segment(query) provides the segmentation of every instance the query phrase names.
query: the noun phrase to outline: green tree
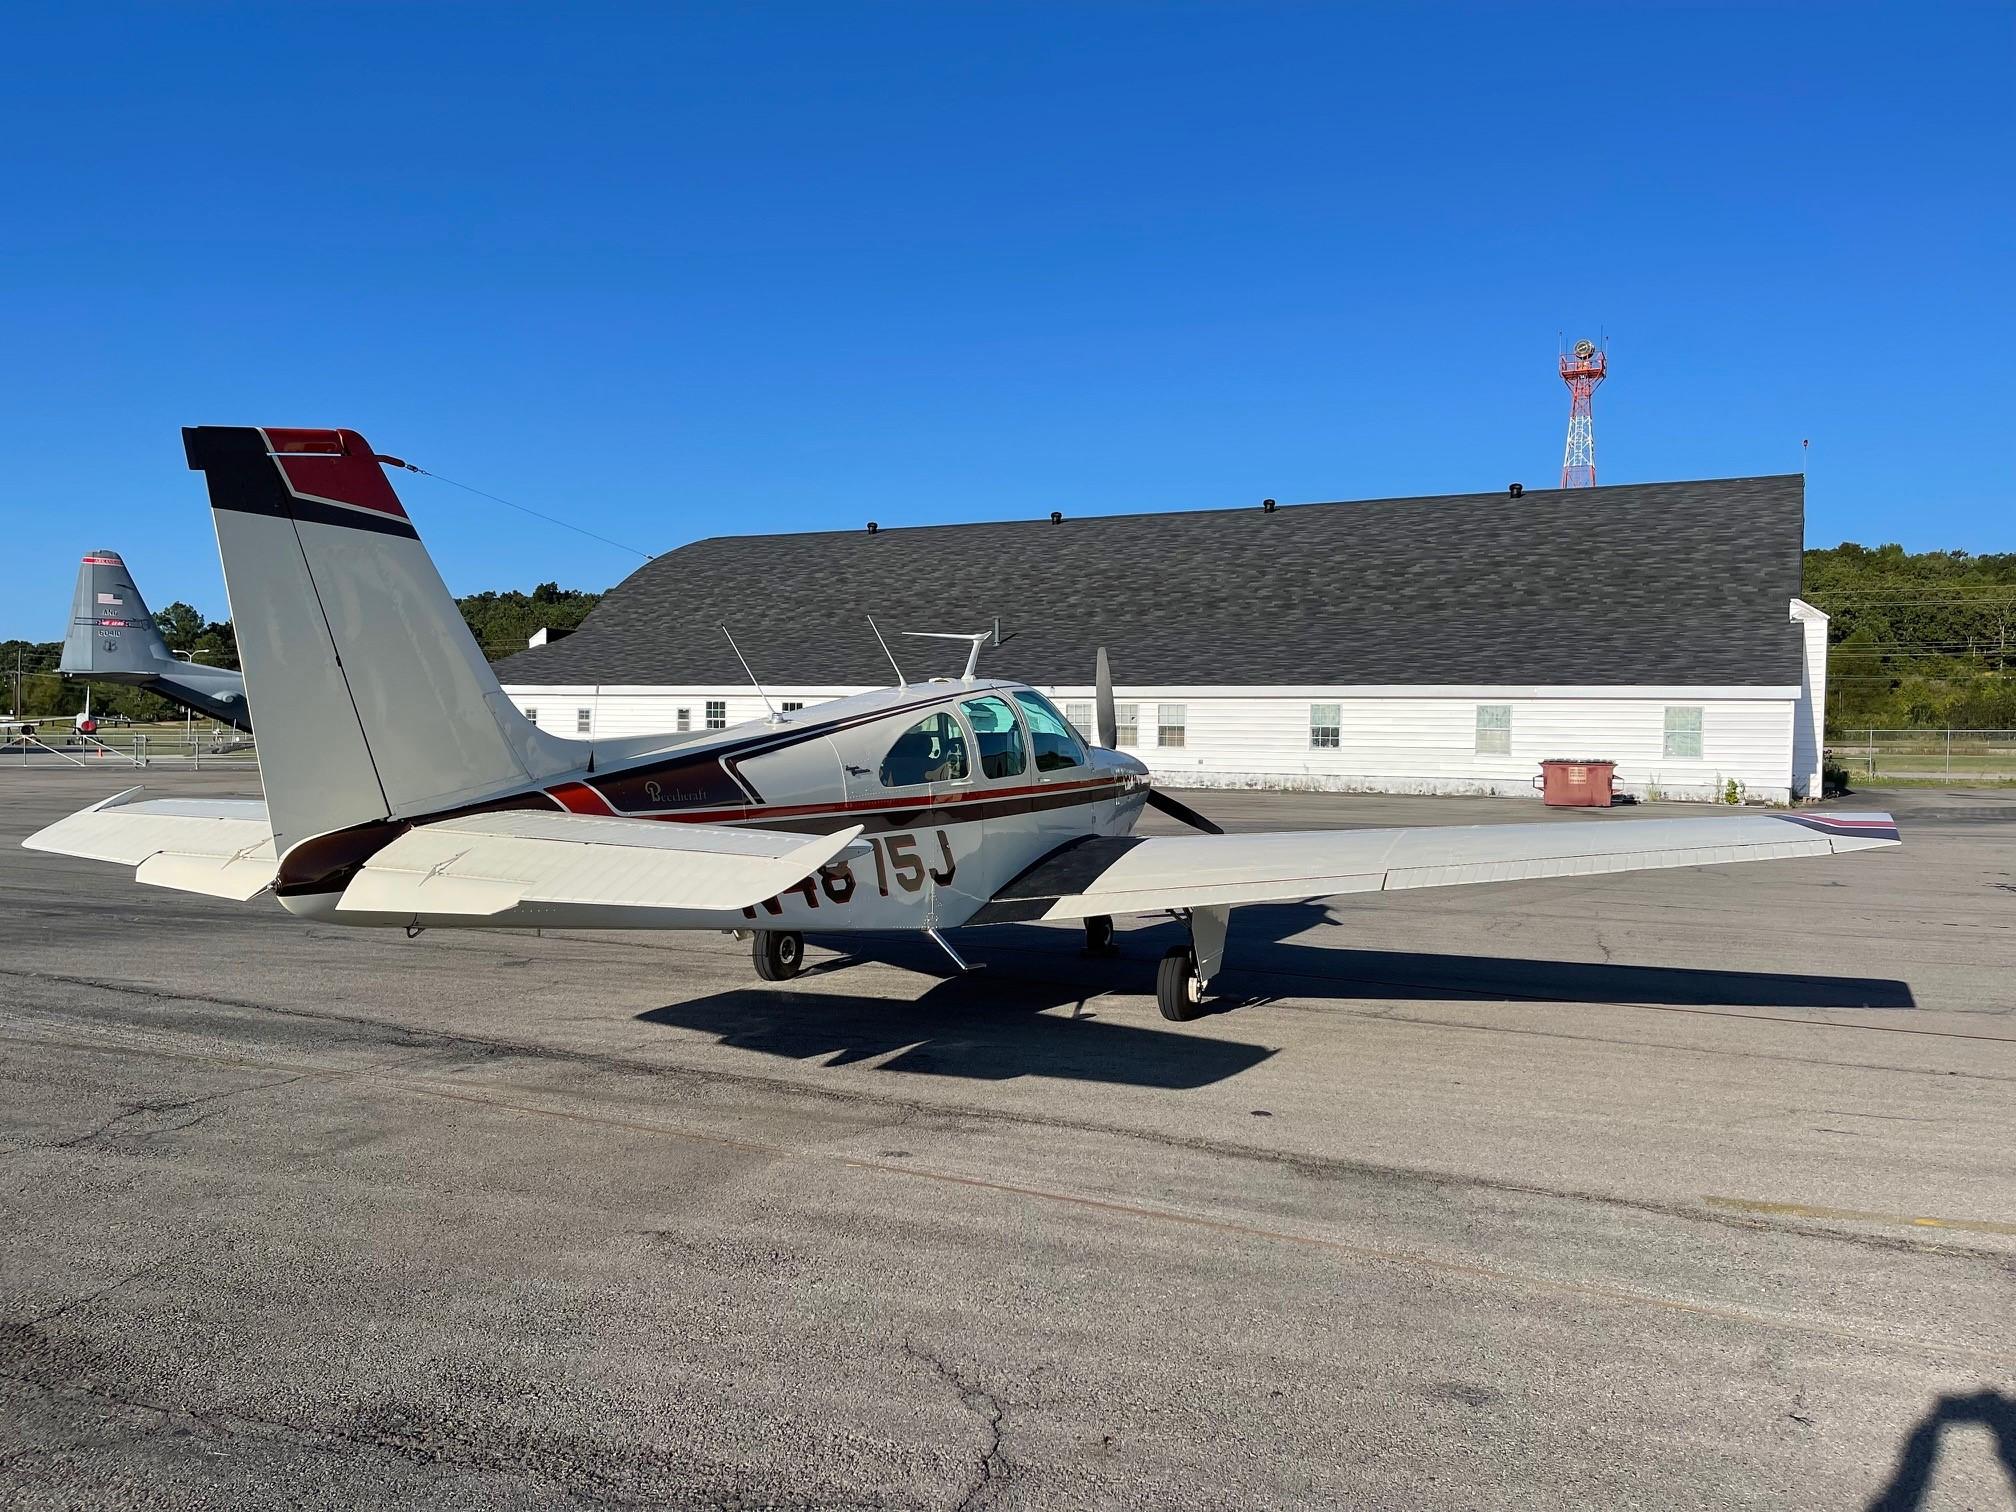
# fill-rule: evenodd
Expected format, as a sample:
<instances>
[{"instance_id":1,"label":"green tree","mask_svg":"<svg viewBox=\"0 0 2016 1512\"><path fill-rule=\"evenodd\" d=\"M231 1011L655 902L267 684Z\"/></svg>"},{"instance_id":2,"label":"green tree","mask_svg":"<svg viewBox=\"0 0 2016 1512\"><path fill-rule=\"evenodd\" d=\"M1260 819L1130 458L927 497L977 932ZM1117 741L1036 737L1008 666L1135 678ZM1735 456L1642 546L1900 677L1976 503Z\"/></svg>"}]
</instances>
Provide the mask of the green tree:
<instances>
[{"instance_id":1,"label":"green tree","mask_svg":"<svg viewBox=\"0 0 2016 1512\"><path fill-rule=\"evenodd\" d=\"M156 612L154 620L169 648L176 651L188 651L193 649L206 627L206 622L200 612L186 602L177 601Z\"/></svg>"},{"instance_id":2,"label":"green tree","mask_svg":"<svg viewBox=\"0 0 2016 1512\"><path fill-rule=\"evenodd\" d=\"M2016 553L1978 556L1962 551L1907 552L1895 543L1872 548L1844 543L1805 552L1803 597L1830 615L1828 722L1830 733L1863 728L2016 728Z\"/></svg>"}]
</instances>

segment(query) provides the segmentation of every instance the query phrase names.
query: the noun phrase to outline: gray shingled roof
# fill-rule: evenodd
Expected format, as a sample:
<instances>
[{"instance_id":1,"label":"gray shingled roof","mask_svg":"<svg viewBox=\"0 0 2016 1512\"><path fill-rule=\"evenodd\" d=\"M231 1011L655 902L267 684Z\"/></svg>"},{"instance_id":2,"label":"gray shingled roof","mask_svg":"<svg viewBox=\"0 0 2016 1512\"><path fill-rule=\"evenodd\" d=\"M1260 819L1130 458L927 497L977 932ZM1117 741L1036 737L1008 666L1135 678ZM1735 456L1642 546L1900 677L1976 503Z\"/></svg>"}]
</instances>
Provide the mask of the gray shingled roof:
<instances>
[{"instance_id":1,"label":"gray shingled roof","mask_svg":"<svg viewBox=\"0 0 2016 1512\"><path fill-rule=\"evenodd\" d=\"M1107 645L1120 684L1791 684L1800 680L1799 637L1786 612L1800 588L1804 479L1784 476L1455 496L1173 513L706 539L659 556L614 588L574 635L503 661L498 674L506 684L723 685L746 680L717 627L728 623L759 677L784 684L881 685L889 671L863 617L873 611L912 678L958 670L963 652L952 643L895 639L896 630L981 630L1000 619L1005 645L983 654L983 670L1040 684L1088 684L1097 645Z\"/></svg>"}]
</instances>

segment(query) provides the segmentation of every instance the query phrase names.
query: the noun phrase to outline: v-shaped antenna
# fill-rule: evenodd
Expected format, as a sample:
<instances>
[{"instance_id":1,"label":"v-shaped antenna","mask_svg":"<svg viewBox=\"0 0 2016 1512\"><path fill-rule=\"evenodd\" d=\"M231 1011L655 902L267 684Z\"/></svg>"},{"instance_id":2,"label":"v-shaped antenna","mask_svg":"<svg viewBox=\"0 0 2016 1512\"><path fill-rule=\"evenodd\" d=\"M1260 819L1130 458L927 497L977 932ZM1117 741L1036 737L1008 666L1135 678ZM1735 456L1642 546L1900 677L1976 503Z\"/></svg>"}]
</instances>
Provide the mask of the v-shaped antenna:
<instances>
[{"instance_id":1,"label":"v-shaped antenna","mask_svg":"<svg viewBox=\"0 0 2016 1512\"><path fill-rule=\"evenodd\" d=\"M898 687L906 687L908 683L873 618L870 614L866 617L871 629L888 658L895 673Z\"/></svg>"},{"instance_id":2,"label":"v-shaped antenna","mask_svg":"<svg viewBox=\"0 0 2016 1512\"><path fill-rule=\"evenodd\" d=\"M769 710L769 723L775 724L782 723L782 718L753 672L725 624L721 624L720 627L745 671Z\"/></svg>"}]
</instances>

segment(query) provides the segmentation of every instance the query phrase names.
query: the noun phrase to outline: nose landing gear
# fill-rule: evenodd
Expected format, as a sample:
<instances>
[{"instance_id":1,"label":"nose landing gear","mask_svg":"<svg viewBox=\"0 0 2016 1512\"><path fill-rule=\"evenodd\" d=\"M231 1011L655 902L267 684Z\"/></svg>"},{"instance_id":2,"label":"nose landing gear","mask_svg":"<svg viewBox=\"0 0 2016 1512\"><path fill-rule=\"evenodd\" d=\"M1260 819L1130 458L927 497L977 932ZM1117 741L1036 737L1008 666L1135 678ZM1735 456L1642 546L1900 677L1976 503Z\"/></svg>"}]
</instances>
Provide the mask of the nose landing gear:
<instances>
[{"instance_id":1,"label":"nose landing gear","mask_svg":"<svg viewBox=\"0 0 2016 1512\"><path fill-rule=\"evenodd\" d=\"M1084 921L1086 937L1084 952L1088 955L1104 955L1114 953L1113 939L1114 929L1112 916L1089 916Z\"/></svg>"}]
</instances>

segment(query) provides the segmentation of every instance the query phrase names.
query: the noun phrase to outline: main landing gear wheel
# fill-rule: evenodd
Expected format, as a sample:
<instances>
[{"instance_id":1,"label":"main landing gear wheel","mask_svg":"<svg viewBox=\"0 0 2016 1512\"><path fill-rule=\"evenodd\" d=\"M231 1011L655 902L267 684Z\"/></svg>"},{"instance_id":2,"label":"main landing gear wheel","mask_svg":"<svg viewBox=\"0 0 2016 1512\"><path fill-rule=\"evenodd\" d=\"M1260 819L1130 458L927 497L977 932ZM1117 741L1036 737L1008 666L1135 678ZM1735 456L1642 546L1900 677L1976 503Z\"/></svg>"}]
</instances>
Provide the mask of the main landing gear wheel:
<instances>
[{"instance_id":1,"label":"main landing gear wheel","mask_svg":"<svg viewBox=\"0 0 2016 1512\"><path fill-rule=\"evenodd\" d=\"M804 945L802 934L795 931L754 931L752 954L758 976L764 981L785 981L794 977L802 970Z\"/></svg>"},{"instance_id":2,"label":"main landing gear wheel","mask_svg":"<svg viewBox=\"0 0 2016 1512\"><path fill-rule=\"evenodd\" d=\"M1162 957L1157 974L1157 1006L1164 1019L1181 1022L1194 1018L1202 1010L1203 994L1191 948L1187 946L1175 946Z\"/></svg>"},{"instance_id":3,"label":"main landing gear wheel","mask_svg":"<svg viewBox=\"0 0 2016 1512\"><path fill-rule=\"evenodd\" d=\"M1085 951L1089 954L1104 954L1111 951L1114 932L1113 919L1109 916L1089 916L1084 920L1086 935Z\"/></svg>"}]
</instances>

